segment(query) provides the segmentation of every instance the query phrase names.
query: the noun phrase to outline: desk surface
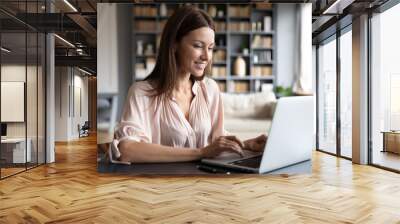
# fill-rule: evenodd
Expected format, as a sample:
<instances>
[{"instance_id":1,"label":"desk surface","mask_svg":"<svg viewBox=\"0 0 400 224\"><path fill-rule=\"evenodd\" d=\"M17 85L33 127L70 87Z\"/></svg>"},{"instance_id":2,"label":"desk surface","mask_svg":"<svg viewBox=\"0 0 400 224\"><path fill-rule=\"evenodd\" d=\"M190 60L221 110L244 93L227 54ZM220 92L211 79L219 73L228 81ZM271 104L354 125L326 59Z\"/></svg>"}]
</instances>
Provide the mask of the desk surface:
<instances>
[{"instance_id":1,"label":"desk surface","mask_svg":"<svg viewBox=\"0 0 400 224\"><path fill-rule=\"evenodd\" d=\"M211 175L215 175L215 173L206 172L198 169L198 165L200 165L200 162L187 162L165 163L138 164L128 165L120 164L116 164L110 163L106 157L105 151L108 147L108 144L99 144L98 147L98 167L97 165L98 172L105 173L119 173L131 175L204 175L206 174ZM311 174L312 170L312 161L307 161L300 163L294 165L276 170L268 173L262 174L251 174L254 175L277 174ZM243 173L232 170L227 170L231 174L243 174Z\"/></svg>"},{"instance_id":2,"label":"desk surface","mask_svg":"<svg viewBox=\"0 0 400 224\"><path fill-rule=\"evenodd\" d=\"M381 131L381 133L388 134L400 134L400 131L396 130L397 131L391 130L389 131Z\"/></svg>"},{"instance_id":3,"label":"desk surface","mask_svg":"<svg viewBox=\"0 0 400 224\"><path fill-rule=\"evenodd\" d=\"M4 139L1 139L1 143L16 143L25 142L25 138L10 138L12 137L8 138L8 137ZM27 138L27 141L30 141L30 138Z\"/></svg>"}]
</instances>

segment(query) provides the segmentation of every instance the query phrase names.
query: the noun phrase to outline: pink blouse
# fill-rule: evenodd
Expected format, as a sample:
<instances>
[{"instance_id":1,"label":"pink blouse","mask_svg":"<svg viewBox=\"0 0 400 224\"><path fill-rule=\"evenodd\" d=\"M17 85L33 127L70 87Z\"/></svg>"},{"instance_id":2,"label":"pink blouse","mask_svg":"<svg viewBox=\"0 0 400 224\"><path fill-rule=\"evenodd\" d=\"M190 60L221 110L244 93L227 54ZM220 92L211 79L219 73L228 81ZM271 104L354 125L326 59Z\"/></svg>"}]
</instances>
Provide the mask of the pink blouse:
<instances>
[{"instance_id":1,"label":"pink blouse","mask_svg":"<svg viewBox=\"0 0 400 224\"><path fill-rule=\"evenodd\" d=\"M205 147L218 137L226 134L223 123L223 106L218 85L215 81L206 77L201 81L195 81L192 87L192 91L194 96L189 109L189 122L174 98L167 100L162 100L163 95L158 97L150 96L147 90L151 90L151 87L147 80L134 83L130 88L127 97L120 122L115 129L114 138L109 151L111 161L115 163L124 163L117 160L120 156L120 152L117 145L124 140L131 140L140 142L153 143L174 147L197 148Z\"/></svg>"}]
</instances>

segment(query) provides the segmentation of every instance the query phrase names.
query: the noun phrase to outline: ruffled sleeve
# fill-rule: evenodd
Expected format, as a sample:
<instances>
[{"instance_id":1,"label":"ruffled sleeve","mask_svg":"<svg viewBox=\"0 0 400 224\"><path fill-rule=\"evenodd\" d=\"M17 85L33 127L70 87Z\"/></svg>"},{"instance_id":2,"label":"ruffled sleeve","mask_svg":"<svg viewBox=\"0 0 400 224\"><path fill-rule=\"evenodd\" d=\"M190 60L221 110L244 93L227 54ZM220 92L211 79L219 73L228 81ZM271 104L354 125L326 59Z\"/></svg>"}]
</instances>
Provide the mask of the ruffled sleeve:
<instances>
[{"instance_id":1,"label":"ruffled sleeve","mask_svg":"<svg viewBox=\"0 0 400 224\"><path fill-rule=\"evenodd\" d=\"M111 162L116 163L120 163L129 164L131 163L122 162L118 160L121 156L119 148L119 143L128 140L140 142L144 142L151 143L151 138L150 119L149 117L151 113L150 108L149 97L143 89L142 81L134 84L130 87L124 107L122 113L121 119L115 128L114 133L114 138L109 150L110 155L109 155Z\"/></svg>"}]
</instances>

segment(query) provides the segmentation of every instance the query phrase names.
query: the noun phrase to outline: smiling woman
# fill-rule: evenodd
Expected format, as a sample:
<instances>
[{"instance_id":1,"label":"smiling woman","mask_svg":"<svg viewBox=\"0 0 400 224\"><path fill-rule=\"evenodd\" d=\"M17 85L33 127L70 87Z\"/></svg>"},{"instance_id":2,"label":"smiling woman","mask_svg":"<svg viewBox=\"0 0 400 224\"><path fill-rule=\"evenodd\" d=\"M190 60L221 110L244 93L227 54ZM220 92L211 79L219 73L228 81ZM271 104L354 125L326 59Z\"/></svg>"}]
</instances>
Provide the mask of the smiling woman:
<instances>
[{"instance_id":1,"label":"smiling woman","mask_svg":"<svg viewBox=\"0 0 400 224\"><path fill-rule=\"evenodd\" d=\"M266 136L262 135L256 138L241 142L236 136L228 136L224 128L221 95L217 83L205 76L209 69L212 59L215 35L214 21L204 11L192 6L185 6L176 10L165 25L160 43L160 49L154 69L144 81L133 84L130 88L120 122L115 130L115 136L109 151L112 162L129 164L133 162L167 162L190 161L217 156L222 152L228 151L243 155L243 149L259 151L264 148Z\"/></svg>"}]
</instances>

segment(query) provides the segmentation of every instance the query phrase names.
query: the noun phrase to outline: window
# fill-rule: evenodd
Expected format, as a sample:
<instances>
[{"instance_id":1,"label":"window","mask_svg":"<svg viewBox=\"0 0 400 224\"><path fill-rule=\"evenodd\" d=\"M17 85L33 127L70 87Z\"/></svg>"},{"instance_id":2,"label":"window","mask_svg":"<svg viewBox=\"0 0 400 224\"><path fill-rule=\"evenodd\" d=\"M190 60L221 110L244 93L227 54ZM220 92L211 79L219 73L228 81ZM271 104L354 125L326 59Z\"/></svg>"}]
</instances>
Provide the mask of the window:
<instances>
[{"instance_id":1,"label":"window","mask_svg":"<svg viewBox=\"0 0 400 224\"><path fill-rule=\"evenodd\" d=\"M400 64L398 58L398 52L400 52L400 34L396 28L400 19L400 3L379 14L375 14L371 19L371 95L370 103L372 110L370 113L371 125L372 150L371 159L373 164L397 170L400 170L400 76Z\"/></svg>"},{"instance_id":2,"label":"window","mask_svg":"<svg viewBox=\"0 0 400 224\"><path fill-rule=\"evenodd\" d=\"M338 32L320 43L318 49L318 67L318 113L318 150L340 156L346 158L351 159L352 155L352 25L350 24ZM336 123L340 120L340 124Z\"/></svg>"},{"instance_id":3,"label":"window","mask_svg":"<svg viewBox=\"0 0 400 224\"><path fill-rule=\"evenodd\" d=\"M25 24L14 17L1 12L0 17L2 22L0 25L0 42L1 50L0 65L1 73L0 77L1 85L0 84L2 102L0 106L1 115L2 137L0 147L0 178L4 178L37 166L46 162L45 161L45 61L46 57L45 46L46 41L44 33L29 27ZM18 4L24 12L31 13L39 12L41 6L44 2L36 1L27 3L21 2ZM4 6L1 1L0 6Z\"/></svg>"},{"instance_id":4,"label":"window","mask_svg":"<svg viewBox=\"0 0 400 224\"><path fill-rule=\"evenodd\" d=\"M352 38L351 25L345 29L340 37L340 122L341 120L340 129L340 154L345 157L352 158Z\"/></svg>"},{"instance_id":5,"label":"window","mask_svg":"<svg viewBox=\"0 0 400 224\"><path fill-rule=\"evenodd\" d=\"M325 43L319 46L318 51L318 99L318 149L332 153L336 153L336 40L336 36L334 36Z\"/></svg>"}]
</instances>

